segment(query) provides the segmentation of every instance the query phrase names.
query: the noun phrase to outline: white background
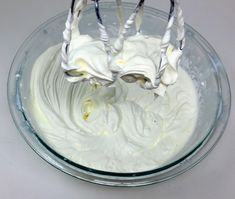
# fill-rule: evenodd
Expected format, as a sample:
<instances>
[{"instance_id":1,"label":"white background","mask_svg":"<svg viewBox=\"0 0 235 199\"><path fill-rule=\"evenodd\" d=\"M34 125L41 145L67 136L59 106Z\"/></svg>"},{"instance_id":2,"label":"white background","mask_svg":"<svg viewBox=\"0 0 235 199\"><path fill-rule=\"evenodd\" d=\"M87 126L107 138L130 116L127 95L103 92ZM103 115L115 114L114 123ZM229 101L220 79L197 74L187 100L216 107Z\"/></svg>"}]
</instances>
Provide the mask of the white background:
<instances>
[{"instance_id":1,"label":"white background","mask_svg":"<svg viewBox=\"0 0 235 199\"><path fill-rule=\"evenodd\" d=\"M115 199L119 198L138 199L146 198L167 199L199 199L218 199L223 198L230 199L235 198L235 122L232 121L235 116L235 110L233 105L229 124L224 135L216 147L208 157L197 166L188 172L174 179L161 184L138 188L115 188L99 186L81 181L71 177L57 170L37 156L25 142L18 132L12 121L8 108L6 93L7 76L13 58L18 48L25 38L40 24L49 18L68 8L70 1L66 0L0 0L0 199L11 199L15 198L24 199L40 199L55 198L60 199L64 198L73 199ZM235 38L234 34L235 28L235 1L231 0L181 0L186 22L192 26L204 36L212 45L218 53L222 60L225 66L230 79L232 93L235 88L235 66L234 62L235 54ZM146 4L158 8L168 11L168 1L146 0ZM130 2L135 2L138 0L134 0Z\"/></svg>"}]
</instances>

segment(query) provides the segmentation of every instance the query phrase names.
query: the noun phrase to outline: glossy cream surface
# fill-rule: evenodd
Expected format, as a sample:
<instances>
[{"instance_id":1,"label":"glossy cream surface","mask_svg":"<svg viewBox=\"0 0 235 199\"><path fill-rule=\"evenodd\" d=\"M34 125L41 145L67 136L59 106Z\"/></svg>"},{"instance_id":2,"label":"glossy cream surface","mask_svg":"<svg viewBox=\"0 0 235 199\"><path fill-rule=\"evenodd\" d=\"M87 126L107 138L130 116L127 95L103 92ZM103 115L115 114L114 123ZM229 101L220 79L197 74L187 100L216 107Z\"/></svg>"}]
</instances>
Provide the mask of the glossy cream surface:
<instances>
[{"instance_id":1,"label":"glossy cream surface","mask_svg":"<svg viewBox=\"0 0 235 199\"><path fill-rule=\"evenodd\" d=\"M30 99L29 108L33 125L36 128L39 135L48 145L58 153L68 159L84 166L100 170L116 172L135 172L144 171L157 168L164 165L182 149L190 138L194 130L198 114L197 94L193 82L185 71L179 67L177 82L173 85L168 87L164 97L155 97L153 92L149 90L144 90L135 83L126 83L121 78L109 87L103 87L96 85L91 85L87 82L71 83L65 77L63 71L60 66L61 62L61 44L48 49L38 58L33 67L31 75L30 88ZM90 62L98 62L90 57ZM100 62L104 61L100 58Z\"/></svg>"}]
</instances>

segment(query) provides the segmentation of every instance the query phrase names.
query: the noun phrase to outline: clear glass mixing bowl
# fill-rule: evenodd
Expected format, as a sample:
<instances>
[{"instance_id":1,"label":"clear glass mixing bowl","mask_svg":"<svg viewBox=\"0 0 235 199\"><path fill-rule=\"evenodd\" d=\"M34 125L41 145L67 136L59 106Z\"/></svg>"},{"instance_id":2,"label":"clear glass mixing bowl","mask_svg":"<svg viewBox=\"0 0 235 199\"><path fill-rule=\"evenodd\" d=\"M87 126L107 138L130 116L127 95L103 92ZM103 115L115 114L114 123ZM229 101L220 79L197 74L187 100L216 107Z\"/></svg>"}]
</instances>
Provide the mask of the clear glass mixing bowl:
<instances>
[{"instance_id":1,"label":"clear glass mixing bowl","mask_svg":"<svg viewBox=\"0 0 235 199\"><path fill-rule=\"evenodd\" d=\"M51 164L64 172L80 179L99 184L118 186L137 186L150 184L167 180L184 172L191 168L203 159L213 148L223 133L229 117L231 98L229 83L225 70L217 54L206 40L190 26L186 24L186 47L182 58L181 65L188 73L193 80L198 92L199 100L199 115L196 127L193 135L181 152L167 163L163 167L148 171L136 173L114 173L91 169L75 163L63 157L47 145L40 137L40 132L37 132L30 120L30 116L26 110L29 93L29 84L31 71L33 64L40 54L45 51L48 47L62 42L62 33L68 12L64 12L44 23L28 37L18 51L15 57L9 74L8 87L8 99L11 113L15 123L22 135L30 146L44 159ZM161 11L146 6L142 30L144 34L153 35L163 35L167 22L167 14ZM102 3L100 5L103 18L111 37L116 37L118 32L117 24L118 22L115 13L116 4L112 3ZM80 28L83 34L87 33L94 37L98 37L99 35L93 6L88 6L81 21ZM124 3L125 12L127 16L133 11L134 4ZM176 34L175 29L171 43L174 43ZM130 33L134 34L134 28Z\"/></svg>"}]
</instances>

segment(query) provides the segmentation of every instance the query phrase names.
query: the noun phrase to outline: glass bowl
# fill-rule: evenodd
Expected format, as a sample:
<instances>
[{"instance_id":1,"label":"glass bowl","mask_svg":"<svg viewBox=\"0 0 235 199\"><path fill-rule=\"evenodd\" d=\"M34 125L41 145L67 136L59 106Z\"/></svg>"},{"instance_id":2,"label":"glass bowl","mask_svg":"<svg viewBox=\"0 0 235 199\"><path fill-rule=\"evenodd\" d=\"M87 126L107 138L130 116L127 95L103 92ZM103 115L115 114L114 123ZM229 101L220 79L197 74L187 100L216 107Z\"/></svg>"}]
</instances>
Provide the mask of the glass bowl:
<instances>
[{"instance_id":1,"label":"glass bowl","mask_svg":"<svg viewBox=\"0 0 235 199\"><path fill-rule=\"evenodd\" d=\"M15 57L9 74L8 85L8 100L12 116L16 125L24 138L34 151L53 166L66 173L83 180L103 185L118 186L138 186L161 182L174 177L188 170L201 161L213 148L220 138L224 131L229 117L231 102L231 94L228 79L222 63L214 50L206 40L190 26L186 24L186 45L181 62L181 66L191 77L197 90L199 105L199 114L197 123L193 135L182 150L172 159L162 167L147 171L134 173L115 173L92 169L76 163L64 157L55 151L43 141L30 119L30 115L27 111L27 102L29 94L29 84L31 71L33 64L42 52L43 53L49 47L62 42L62 31L64 30L67 13L66 11L49 20L43 24L28 37L18 51ZM153 35L163 35L167 22L167 13L146 6L142 30L144 34ZM116 37L118 32L117 24L118 22L115 13L116 4L112 3L101 3L100 7L103 17L104 22L107 26L108 31L111 37ZM86 10L80 24L81 32L85 34L89 34L94 37L98 37L99 32L97 26L95 15L93 7L89 5ZM135 5L130 3L124 3L125 14L129 15L132 12ZM175 43L176 33L175 26L171 43ZM134 29L131 29L130 34L134 34Z\"/></svg>"}]
</instances>

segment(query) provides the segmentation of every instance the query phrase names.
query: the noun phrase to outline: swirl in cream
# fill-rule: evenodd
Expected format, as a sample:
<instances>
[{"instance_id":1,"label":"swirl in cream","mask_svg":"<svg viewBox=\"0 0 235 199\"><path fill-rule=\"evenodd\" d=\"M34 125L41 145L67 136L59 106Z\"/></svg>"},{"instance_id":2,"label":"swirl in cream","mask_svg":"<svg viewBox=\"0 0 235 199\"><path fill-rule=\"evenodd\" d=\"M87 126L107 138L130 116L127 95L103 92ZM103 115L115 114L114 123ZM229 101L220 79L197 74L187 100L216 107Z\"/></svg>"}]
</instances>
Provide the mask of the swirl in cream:
<instances>
[{"instance_id":1,"label":"swirl in cream","mask_svg":"<svg viewBox=\"0 0 235 199\"><path fill-rule=\"evenodd\" d=\"M67 81L60 66L61 62L61 44L50 48L41 55L34 64L31 75L30 88L30 99L29 108L33 125L37 130L41 138L52 148L58 153L70 160L85 166L96 169L115 172L133 172L144 171L159 167L165 164L178 153L185 145L193 133L198 113L197 97L193 82L184 70L179 67L179 74L178 81L167 89L165 96L156 98L150 90L141 89L138 85L133 83L127 84L122 79L118 79L114 84L109 87L104 87L97 85L91 85L87 82L82 82L74 84ZM146 45L149 50L151 43L146 43L138 44L134 41L136 36L125 42L126 48L126 52L136 47L133 45ZM116 60L117 63L122 64L127 60L126 67L133 62L127 62L133 57L130 52L129 54L121 54ZM86 54L79 53L80 57L73 55L79 63L85 67L87 63L83 61L83 56L90 56ZM101 66L103 59L98 59L89 57L89 61L93 63L97 67ZM89 49L98 48L93 42ZM140 57L138 63L145 63L146 61ZM149 40L160 41L160 39L150 37ZM84 36L84 39L91 40L88 36ZM143 38L143 42L148 40Z\"/></svg>"}]
</instances>

